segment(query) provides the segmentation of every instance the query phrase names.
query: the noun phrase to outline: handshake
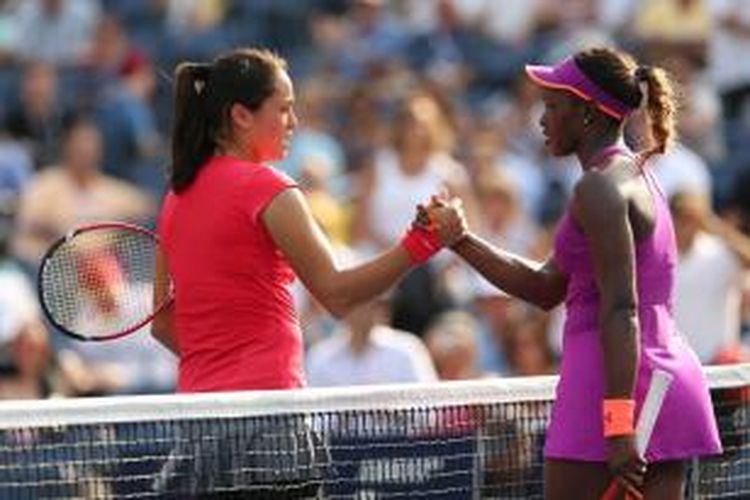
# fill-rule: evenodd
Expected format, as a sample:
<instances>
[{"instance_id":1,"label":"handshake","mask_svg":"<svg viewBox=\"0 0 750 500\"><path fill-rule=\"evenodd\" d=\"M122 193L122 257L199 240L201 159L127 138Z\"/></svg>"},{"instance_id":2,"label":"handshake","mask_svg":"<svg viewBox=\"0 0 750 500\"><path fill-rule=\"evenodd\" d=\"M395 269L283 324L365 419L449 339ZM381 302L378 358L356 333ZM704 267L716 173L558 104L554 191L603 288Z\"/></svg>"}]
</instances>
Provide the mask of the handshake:
<instances>
[{"instance_id":1,"label":"handshake","mask_svg":"<svg viewBox=\"0 0 750 500\"><path fill-rule=\"evenodd\" d=\"M422 264L444 247L453 247L466 237L469 233L461 200L444 194L433 195L428 205L418 204L415 219L401 241L401 245L406 249L413 263Z\"/></svg>"}]
</instances>

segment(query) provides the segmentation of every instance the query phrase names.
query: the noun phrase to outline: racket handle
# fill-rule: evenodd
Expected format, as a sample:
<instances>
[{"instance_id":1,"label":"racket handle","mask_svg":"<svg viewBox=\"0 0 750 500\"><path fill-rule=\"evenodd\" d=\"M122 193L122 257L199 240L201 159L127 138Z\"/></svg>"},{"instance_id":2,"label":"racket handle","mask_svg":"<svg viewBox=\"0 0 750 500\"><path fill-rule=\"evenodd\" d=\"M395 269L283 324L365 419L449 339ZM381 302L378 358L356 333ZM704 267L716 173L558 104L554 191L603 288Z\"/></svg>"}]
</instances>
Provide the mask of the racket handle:
<instances>
[{"instance_id":1,"label":"racket handle","mask_svg":"<svg viewBox=\"0 0 750 500\"><path fill-rule=\"evenodd\" d=\"M614 500L619 492L619 484L615 478L610 484L603 494L600 500Z\"/></svg>"},{"instance_id":2,"label":"racket handle","mask_svg":"<svg viewBox=\"0 0 750 500\"><path fill-rule=\"evenodd\" d=\"M615 500L617 496L620 491L620 485L615 478L610 484L603 494L600 500ZM634 494L629 491L625 491L624 500L642 500L643 497L638 496Z\"/></svg>"}]
</instances>

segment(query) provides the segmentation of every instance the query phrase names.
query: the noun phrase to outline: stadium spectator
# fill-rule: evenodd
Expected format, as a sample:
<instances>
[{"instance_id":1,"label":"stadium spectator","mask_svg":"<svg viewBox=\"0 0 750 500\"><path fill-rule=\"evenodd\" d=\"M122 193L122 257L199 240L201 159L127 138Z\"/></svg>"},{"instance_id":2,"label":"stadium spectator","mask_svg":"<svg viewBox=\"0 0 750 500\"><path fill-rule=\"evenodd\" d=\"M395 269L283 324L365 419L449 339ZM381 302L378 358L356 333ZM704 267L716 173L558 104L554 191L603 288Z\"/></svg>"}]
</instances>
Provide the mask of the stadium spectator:
<instances>
[{"instance_id":1,"label":"stadium spectator","mask_svg":"<svg viewBox=\"0 0 750 500\"><path fill-rule=\"evenodd\" d=\"M676 276L675 318L678 328L686 337L704 364L736 362L750 357L741 344L740 334L741 316L741 296L750 263L750 238L716 215L711 211L709 199L700 191L681 191L672 196L670 203L674 219L677 244L680 256Z\"/></svg>"},{"instance_id":2,"label":"stadium spectator","mask_svg":"<svg viewBox=\"0 0 750 500\"><path fill-rule=\"evenodd\" d=\"M54 66L45 62L30 62L23 68L19 100L6 116L4 125L11 137L23 143L30 151L33 157L35 169L39 169L56 161L61 152L61 140L66 121L70 116L70 110L60 98L58 90L58 72Z\"/></svg>"},{"instance_id":3,"label":"stadium spectator","mask_svg":"<svg viewBox=\"0 0 750 500\"><path fill-rule=\"evenodd\" d=\"M156 80L155 68L146 54L138 51L130 51L121 62L117 81L107 88L98 104L97 119L104 141L104 153L103 164L105 173L137 185L143 189L155 194L161 194L164 188L163 173L157 165L161 157L163 142L158 131L155 113L151 101L155 90Z\"/></svg>"},{"instance_id":4,"label":"stadium spectator","mask_svg":"<svg viewBox=\"0 0 750 500\"><path fill-rule=\"evenodd\" d=\"M30 282L26 274L8 252L15 216L15 207L16 201L14 197L2 196L0 200L0 399L38 399L62 394L61 378L53 378L53 353L45 326L42 322L40 309Z\"/></svg>"},{"instance_id":5,"label":"stadium spectator","mask_svg":"<svg viewBox=\"0 0 750 500\"><path fill-rule=\"evenodd\" d=\"M434 363L440 380L467 380L479 378L483 376L479 362L478 339L478 324L473 317L464 312L456 311L448 311L437 316L424 334L425 343Z\"/></svg>"},{"instance_id":6,"label":"stadium spectator","mask_svg":"<svg viewBox=\"0 0 750 500\"><path fill-rule=\"evenodd\" d=\"M722 98L722 106L729 134L736 125L746 129L750 126L750 103L750 65L737 63L743 59L750 49L750 0L710 0L709 4L713 27L710 38L708 63L713 82Z\"/></svg>"},{"instance_id":7,"label":"stadium spectator","mask_svg":"<svg viewBox=\"0 0 750 500\"><path fill-rule=\"evenodd\" d=\"M705 58L711 22L709 7L706 0L651 0L637 2L632 23L632 33L650 54L657 59L667 59L674 55L689 57L697 61L703 61Z\"/></svg>"},{"instance_id":8,"label":"stadium spectator","mask_svg":"<svg viewBox=\"0 0 750 500\"><path fill-rule=\"evenodd\" d=\"M515 376L549 375L557 373L557 360L548 338L548 330L549 316L543 311L532 308L525 304L514 303L508 312L508 316L504 323L504 329L501 335L504 344L503 351L507 360L509 374Z\"/></svg>"},{"instance_id":9,"label":"stadium spectator","mask_svg":"<svg viewBox=\"0 0 750 500\"><path fill-rule=\"evenodd\" d=\"M325 182L322 188L338 198L344 198L349 192L349 180L346 176L346 162L344 150L339 140L332 132L328 114L332 105L335 88L331 88L331 84L321 79L310 78L303 85L299 92L299 104L300 114L303 118L290 146L289 154L279 166L285 173L298 180L305 165L312 163L327 170L323 178Z\"/></svg>"},{"instance_id":10,"label":"stadium spectator","mask_svg":"<svg viewBox=\"0 0 750 500\"><path fill-rule=\"evenodd\" d=\"M393 244L400 238L401 227L408 224L411 208L434 193L444 190L463 199L471 219L476 217L475 199L466 169L453 156L455 136L451 122L443 103L427 89L420 88L400 100L391 130L390 144L375 150L371 165L359 172L357 186L360 191L354 196L353 231L353 243L355 247L381 249ZM393 326L421 335L434 314L450 306L450 298L439 289L439 267L425 266L414 271L403 281L393 300Z\"/></svg>"},{"instance_id":11,"label":"stadium spectator","mask_svg":"<svg viewBox=\"0 0 750 500\"><path fill-rule=\"evenodd\" d=\"M147 221L154 215L154 203L151 198L133 186L102 173L102 142L100 133L95 124L86 118L80 117L70 121L63 140L63 156L60 164L47 167L33 177L21 196L18 218L18 225L13 244L13 253L31 269L35 269L43 254L55 239L59 238L78 224L100 220L118 220Z\"/></svg>"},{"instance_id":12,"label":"stadium spectator","mask_svg":"<svg viewBox=\"0 0 750 500\"><path fill-rule=\"evenodd\" d=\"M0 197L4 197L11 196L15 198L19 198L34 174L34 163L28 149L20 142L4 136L0 133Z\"/></svg>"},{"instance_id":13,"label":"stadium spectator","mask_svg":"<svg viewBox=\"0 0 750 500\"><path fill-rule=\"evenodd\" d=\"M389 306L386 300L377 300L359 307L343 319L343 327L329 337L313 345L307 355L306 361L309 385L314 387L373 384L435 382L438 378L429 353L420 339L410 333L393 329L387 325L387 314Z\"/></svg>"},{"instance_id":14,"label":"stadium spectator","mask_svg":"<svg viewBox=\"0 0 750 500\"><path fill-rule=\"evenodd\" d=\"M89 50L96 24L101 14L99 1L94 0L29 0L16 3L13 21L15 34L14 54L20 61L43 61L57 65L71 65L80 64L85 53Z\"/></svg>"}]
</instances>

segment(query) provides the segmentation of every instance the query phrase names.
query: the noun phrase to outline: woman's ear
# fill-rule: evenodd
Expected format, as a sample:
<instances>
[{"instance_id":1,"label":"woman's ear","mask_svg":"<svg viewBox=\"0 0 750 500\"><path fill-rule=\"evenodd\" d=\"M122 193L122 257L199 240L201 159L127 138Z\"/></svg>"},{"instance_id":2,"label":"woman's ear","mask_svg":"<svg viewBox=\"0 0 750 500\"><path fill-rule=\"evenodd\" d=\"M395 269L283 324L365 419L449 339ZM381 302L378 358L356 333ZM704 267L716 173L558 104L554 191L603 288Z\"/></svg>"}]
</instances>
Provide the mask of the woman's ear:
<instances>
[{"instance_id":1,"label":"woman's ear","mask_svg":"<svg viewBox=\"0 0 750 500\"><path fill-rule=\"evenodd\" d=\"M252 127L254 116L252 112L245 106L240 103L236 102L230 106L229 116L232 126L247 131Z\"/></svg>"}]
</instances>

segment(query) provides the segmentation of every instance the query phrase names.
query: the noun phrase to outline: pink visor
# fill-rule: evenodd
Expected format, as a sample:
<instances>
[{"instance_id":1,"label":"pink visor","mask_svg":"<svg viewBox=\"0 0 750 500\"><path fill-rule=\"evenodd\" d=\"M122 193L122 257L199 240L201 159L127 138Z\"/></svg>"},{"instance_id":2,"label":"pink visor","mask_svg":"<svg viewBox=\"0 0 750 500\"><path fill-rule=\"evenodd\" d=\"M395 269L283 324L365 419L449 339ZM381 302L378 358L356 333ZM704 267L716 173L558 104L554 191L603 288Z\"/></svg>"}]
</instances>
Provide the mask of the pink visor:
<instances>
[{"instance_id":1,"label":"pink visor","mask_svg":"<svg viewBox=\"0 0 750 500\"><path fill-rule=\"evenodd\" d=\"M617 119L621 120L631 112L633 108L621 102L594 84L578 67L573 57L569 57L554 66L528 65L525 68L527 74L537 84L546 88L566 90L587 101L593 102L601 111Z\"/></svg>"}]
</instances>

